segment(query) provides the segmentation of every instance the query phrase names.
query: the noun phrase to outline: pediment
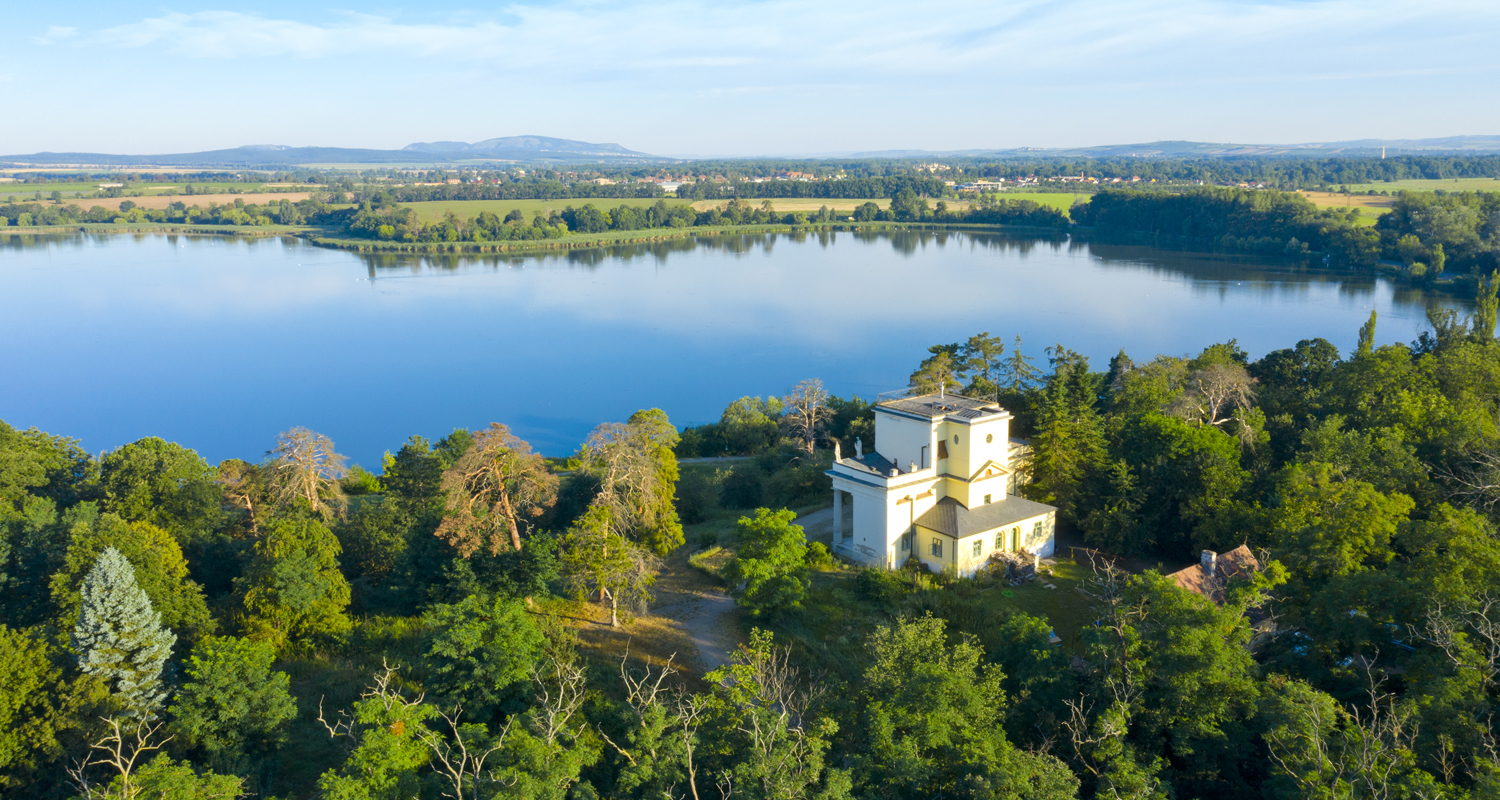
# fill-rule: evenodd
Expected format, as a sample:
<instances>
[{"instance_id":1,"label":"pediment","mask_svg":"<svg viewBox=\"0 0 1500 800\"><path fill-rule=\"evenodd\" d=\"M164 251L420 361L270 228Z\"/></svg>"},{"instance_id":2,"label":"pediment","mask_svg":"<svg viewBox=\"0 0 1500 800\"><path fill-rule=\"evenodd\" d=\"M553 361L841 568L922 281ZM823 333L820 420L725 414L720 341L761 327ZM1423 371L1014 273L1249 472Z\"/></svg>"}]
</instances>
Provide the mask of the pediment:
<instances>
[{"instance_id":1,"label":"pediment","mask_svg":"<svg viewBox=\"0 0 1500 800\"><path fill-rule=\"evenodd\" d=\"M972 482L997 477L1005 476L1010 474L1011 470L994 460L989 460L979 467L969 479Z\"/></svg>"}]
</instances>

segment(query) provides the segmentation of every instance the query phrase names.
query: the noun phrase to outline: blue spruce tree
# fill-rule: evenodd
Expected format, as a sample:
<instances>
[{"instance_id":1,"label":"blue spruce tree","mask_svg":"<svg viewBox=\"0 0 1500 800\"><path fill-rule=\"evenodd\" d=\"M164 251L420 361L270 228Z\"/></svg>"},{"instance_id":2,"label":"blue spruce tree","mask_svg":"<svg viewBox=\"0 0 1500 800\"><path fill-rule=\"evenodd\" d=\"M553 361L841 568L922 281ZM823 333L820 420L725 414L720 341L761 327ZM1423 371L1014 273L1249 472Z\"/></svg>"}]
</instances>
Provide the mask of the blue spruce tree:
<instances>
[{"instance_id":1,"label":"blue spruce tree","mask_svg":"<svg viewBox=\"0 0 1500 800\"><path fill-rule=\"evenodd\" d=\"M102 552L83 582L81 611L73 632L72 643L82 671L104 679L129 716L151 718L167 696L160 676L176 639L175 634L163 629L146 593L137 586L133 565L117 550L110 546Z\"/></svg>"}]
</instances>

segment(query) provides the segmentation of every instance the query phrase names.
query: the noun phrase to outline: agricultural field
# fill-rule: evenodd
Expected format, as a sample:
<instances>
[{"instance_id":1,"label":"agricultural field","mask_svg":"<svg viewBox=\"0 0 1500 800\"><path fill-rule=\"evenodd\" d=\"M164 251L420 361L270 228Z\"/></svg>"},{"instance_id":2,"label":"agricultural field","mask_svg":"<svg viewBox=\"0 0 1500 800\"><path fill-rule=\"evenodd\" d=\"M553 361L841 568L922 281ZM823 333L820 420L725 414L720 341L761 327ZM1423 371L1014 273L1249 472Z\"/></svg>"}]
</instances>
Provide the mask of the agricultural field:
<instances>
[{"instance_id":1,"label":"agricultural field","mask_svg":"<svg viewBox=\"0 0 1500 800\"><path fill-rule=\"evenodd\" d=\"M404 203L400 205L413 209L425 223L442 219L446 211L450 210L461 219L473 218L486 211L502 216L514 209L520 209L527 221L538 211L545 215L554 210L561 210L569 206L578 208L590 203L601 209L617 208L622 205L634 207L647 207L655 205L657 199L581 198L549 200L450 200ZM679 205L687 202L671 198L664 198L669 205ZM346 206L332 206L337 208Z\"/></svg>"},{"instance_id":2,"label":"agricultural field","mask_svg":"<svg viewBox=\"0 0 1500 800\"><path fill-rule=\"evenodd\" d=\"M1460 178L1454 179L1432 180L1420 179L1347 185L1351 191L1386 191L1393 194L1402 190L1428 191L1443 190L1452 192L1463 191L1477 191L1500 192L1500 178Z\"/></svg>"},{"instance_id":3,"label":"agricultural field","mask_svg":"<svg viewBox=\"0 0 1500 800\"><path fill-rule=\"evenodd\" d=\"M1347 195L1333 192L1312 192L1304 191L1299 193L1319 208L1356 209L1360 215L1359 222L1372 226L1379 216L1389 212L1396 199L1394 196Z\"/></svg>"}]
</instances>

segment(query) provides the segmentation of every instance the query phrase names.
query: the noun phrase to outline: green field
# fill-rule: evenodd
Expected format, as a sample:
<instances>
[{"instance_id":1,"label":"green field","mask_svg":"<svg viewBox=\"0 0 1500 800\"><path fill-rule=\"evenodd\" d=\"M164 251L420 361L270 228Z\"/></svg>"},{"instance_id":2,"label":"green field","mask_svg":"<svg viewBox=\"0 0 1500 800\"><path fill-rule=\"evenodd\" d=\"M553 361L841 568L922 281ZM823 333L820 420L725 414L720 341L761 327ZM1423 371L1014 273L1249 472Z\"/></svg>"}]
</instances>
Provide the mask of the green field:
<instances>
[{"instance_id":1,"label":"green field","mask_svg":"<svg viewBox=\"0 0 1500 800\"><path fill-rule=\"evenodd\" d=\"M1005 200L1027 200L1056 209L1066 214L1073 205L1078 202L1086 202L1093 195L1082 193L1012 192L1001 192L998 196Z\"/></svg>"},{"instance_id":2,"label":"green field","mask_svg":"<svg viewBox=\"0 0 1500 800\"><path fill-rule=\"evenodd\" d=\"M1388 183L1382 182L1347 185L1351 191L1385 191L1393 193L1403 190L1428 191L1440 190L1451 191L1477 191L1500 192L1500 178L1461 178L1459 179L1433 180L1419 179L1397 181Z\"/></svg>"}]
</instances>

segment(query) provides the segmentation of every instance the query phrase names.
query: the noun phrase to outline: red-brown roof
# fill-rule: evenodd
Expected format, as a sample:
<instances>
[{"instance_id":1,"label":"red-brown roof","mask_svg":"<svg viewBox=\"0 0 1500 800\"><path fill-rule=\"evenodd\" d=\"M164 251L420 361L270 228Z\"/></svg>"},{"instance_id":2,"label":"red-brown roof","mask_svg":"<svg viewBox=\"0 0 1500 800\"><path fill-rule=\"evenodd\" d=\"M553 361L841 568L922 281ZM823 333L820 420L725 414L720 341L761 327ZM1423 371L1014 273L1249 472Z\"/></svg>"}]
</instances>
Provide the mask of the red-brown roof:
<instances>
[{"instance_id":1,"label":"red-brown roof","mask_svg":"<svg viewBox=\"0 0 1500 800\"><path fill-rule=\"evenodd\" d=\"M1247 546L1243 544L1233 550L1218 555L1216 561L1216 574L1211 577L1201 563L1186 568L1168 576L1184 589L1197 593L1220 604L1224 601L1223 588L1231 579L1260 570L1260 564Z\"/></svg>"}]
</instances>

